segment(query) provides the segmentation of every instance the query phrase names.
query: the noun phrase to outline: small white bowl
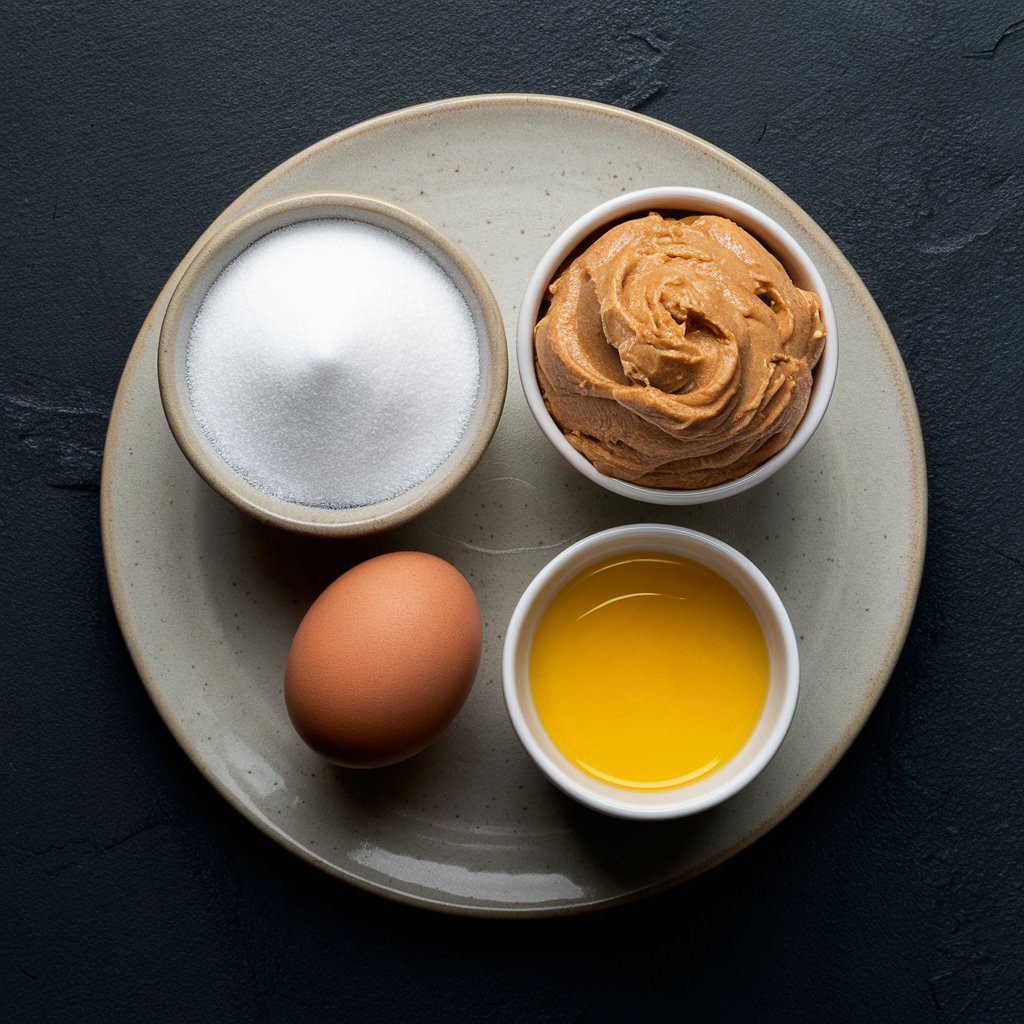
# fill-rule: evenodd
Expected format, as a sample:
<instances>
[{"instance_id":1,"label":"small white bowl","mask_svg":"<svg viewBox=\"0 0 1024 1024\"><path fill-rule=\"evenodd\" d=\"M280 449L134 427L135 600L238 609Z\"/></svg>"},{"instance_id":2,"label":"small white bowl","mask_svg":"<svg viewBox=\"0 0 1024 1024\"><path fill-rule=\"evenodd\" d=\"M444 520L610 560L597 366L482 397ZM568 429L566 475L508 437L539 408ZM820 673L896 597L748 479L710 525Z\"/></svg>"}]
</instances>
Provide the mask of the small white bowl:
<instances>
[{"instance_id":1,"label":"small white bowl","mask_svg":"<svg viewBox=\"0 0 1024 1024\"><path fill-rule=\"evenodd\" d=\"M506 705L516 733L529 755L558 788L584 805L615 817L648 820L682 817L708 809L734 795L754 779L776 753L793 720L799 688L799 660L795 635L785 608L770 582L749 559L723 542L699 532L671 525L639 524L613 528L584 538L555 557L530 583L513 612L503 649L503 686ZM557 749L540 722L532 701L529 673L530 650L539 620L557 593L589 566L614 555L647 551L664 552L691 559L713 570L736 588L754 611L767 645L770 668L768 691L762 714L745 745L733 758L700 780L665 790L632 790L608 784L582 771Z\"/></svg>"},{"instance_id":2,"label":"small white bowl","mask_svg":"<svg viewBox=\"0 0 1024 1024\"><path fill-rule=\"evenodd\" d=\"M742 201L723 194L699 188L665 186L626 193L597 206L566 229L549 248L532 275L521 303L516 345L520 379L529 406L539 426L558 452L584 476L613 492L634 499L661 505L690 505L730 497L766 480L796 456L817 429L833 392L838 367L838 334L835 314L825 282L812 261L788 232L763 212ZM680 215L713 214L729 218L754 236L780 261L798 287L817 293L821 301L827 341L815 370L810 399L802 420L786 446L755 469L736 479L713 487L685 490L661 489L638 485L603 474L569 443L545 406L537 378L534 354L534 330L549 284L576 249L588 238L632 216L652 211L676 213Z\"/></svg>"}]
</instances>

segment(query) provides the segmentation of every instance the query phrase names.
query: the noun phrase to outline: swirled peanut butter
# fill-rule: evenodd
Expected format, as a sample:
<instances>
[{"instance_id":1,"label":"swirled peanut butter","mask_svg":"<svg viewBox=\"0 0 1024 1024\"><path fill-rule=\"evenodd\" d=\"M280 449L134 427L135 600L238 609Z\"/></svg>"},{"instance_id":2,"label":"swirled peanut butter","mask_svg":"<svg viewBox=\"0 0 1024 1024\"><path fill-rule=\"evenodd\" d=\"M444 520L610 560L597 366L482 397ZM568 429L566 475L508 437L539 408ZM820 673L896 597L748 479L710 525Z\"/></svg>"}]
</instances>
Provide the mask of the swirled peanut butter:
<instances>
[{"instance_id":1,"label":"swirled peanut butter","mask_svg":"<svg viewBox=\"0 0 1024 1024\"><path fill-rule=\"evenodd\" d=\"M786 445L805 412L812 384L812 372L826 341L818 295L797 288L777 259L746 231L726 218L706 215L669 219L653 213L612 227L578 257L550 285L550 306L535 328L537 374L546 406L570 443L604 474L648 487L694 490L727 482L751 471Z\"/></svg>"}]
</instances>

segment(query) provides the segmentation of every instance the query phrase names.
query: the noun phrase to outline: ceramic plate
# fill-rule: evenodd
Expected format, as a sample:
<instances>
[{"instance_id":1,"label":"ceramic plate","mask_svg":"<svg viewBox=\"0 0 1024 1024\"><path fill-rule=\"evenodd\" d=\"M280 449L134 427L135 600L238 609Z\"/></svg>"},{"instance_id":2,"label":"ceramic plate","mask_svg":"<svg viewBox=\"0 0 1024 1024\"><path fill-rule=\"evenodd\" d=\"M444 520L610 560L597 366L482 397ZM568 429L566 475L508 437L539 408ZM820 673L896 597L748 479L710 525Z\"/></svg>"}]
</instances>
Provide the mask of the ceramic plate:
<instances>
[{"instance_id":1,"label":"ceramic plate","mask_svg":"<svg viewBox=\"0 0 1024 1024\"><path fill-rule=\"evenodd\" d=\"M513 341L518 304L534 265L557 234L589 208L622 191L667 184L700 186L733 194L774 216L805 247L827 280L838 315L841 349L838 383L824 423L799 457L770 481L727 501L689 508L658 508L622 499L582 479L552 450L527 410L512 360L507 403L493 443L475 471L442 506L384 537L360 543L299 538L251 522L204 486L176 447L163 417L157 390L156 356L159 325L179 268L157 300L134 345L113 407L102 484L103 537L109 583L121 628L143 681L174 736L203 773L235 807L281 844L337 877L394 899L455 912L496 915L554 914L596 908L658 891L724 860L770 829L808 795L846 749L878 699L905 638L918 588L924 552L926 488L920 428L908 379L891 335L864 285L825 234L772 184L728 155L673 127L624 111L574 99L516 95L461 98L404 110L357 125L306 150L270 173L229 206L209 231L259 203L294 192L329 189L363 192L398 201L453 235L488 278ZM538 569L567 543L599 529L636 521L672 522L705 531L741 549L770 577L787 606L801 644L802 689L795 721L777 757L752 785L718 809L676 823L633 823L605 818L572 803L547 783L518 745L501 698L500 657L504 631L518 597ZM293 630L318 590L353 562L389 549L423 549L457 564L477 590L485 622L485 647L476 687L454 724L428 751L397 767L362 773L326 766L292 732L282 701L282 670Z\"/></svg>"}]
</instances>

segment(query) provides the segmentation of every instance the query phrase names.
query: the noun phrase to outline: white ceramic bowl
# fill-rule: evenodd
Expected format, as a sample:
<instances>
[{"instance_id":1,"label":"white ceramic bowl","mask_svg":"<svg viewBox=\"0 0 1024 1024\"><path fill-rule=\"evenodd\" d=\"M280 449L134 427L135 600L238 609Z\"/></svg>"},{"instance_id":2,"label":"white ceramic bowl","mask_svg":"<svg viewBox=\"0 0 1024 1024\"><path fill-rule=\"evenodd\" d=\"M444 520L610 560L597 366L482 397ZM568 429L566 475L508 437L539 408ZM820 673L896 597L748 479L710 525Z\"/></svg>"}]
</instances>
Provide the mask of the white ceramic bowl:
<instances>
[{"instance_id":1,"label":"white ceramic bowl","mask_svg":"<svg viewBox=\"0 0 1024 1024\"><path fill-rule=\"evenodd\" d=\"M373 197L347 193L309 193L288 197L251 210L222 228L192 257L170 299L160 332L158 358L159 389L166 417L177 444L202 478L230 502L261 521L301 533L331 536L357 536L392 528L419 514L446 497L476 465L491 440L502 410L507 386L508 354L501 313L487 283L465 252L439 229L399 205ZM474 322L479 343L479 390L468 425L452 453L421 482L394 497L371 504L345 508L314 507L272 496L253 485L223 459L199 424L189 396L187 377L187 351L193 324L209 288L232 260L265 234L299 222L323 219L357 220L391 231L421 249L440 266L465 298ZM366 452L366 459L386 458L386 453ZM332 439L338 446L346 445L346 437Z\"/></svg>"},{"instance_id":2,"label":"white ceramic bowl","mask_svg":"<svg viewBox=\"0 0 1024 1024\"><path fill-rule=\"evenodd\" d=\"M832 396L838 365L838 333L835 315L825 282L809 257L787 231L765 213L742 201L714 191L685 187L658 187L627 193L597 206L568 227L553 243L532 274L521 304L516 344L519 373L529 407L541 429L560 454L585 477L618 494L638 500L661 505L690 505L733 496L769 478L796 456L817 429ZM544 403L537 378L534 356L534 329L549 285L565 262L585 240L623 220L651 211L677 213L681 216L704 213L728 217L752 234L780 261L798 287L818 293L827 334L823 353L814 371L814 381L808 406L800 423L787 445L751 472L727 483L701 489L681 490L649 488L602 474L566 440Z\"/></svg>"},{"instance_id":3,"label":"white ceramic bowl","mask_svg":"<svg viewBox=\"0 0 1024 1024\"><path fill-rule=\"evenodd\" d=\"M555 557L529 585L514 610L506 636L503 654L503 686L507 709L519 739L533 760L557 787L585 805L612 816L650 820L680 817L703 811L729 798L751 782L773 757L787 733L795 711L799 685L799 661L795 635L784 606L768 579L746 557L721 541L689 529L669 525L641 524L612 528L579 541ZM734 586L753 609L765 637L770 665L768 692L762 714L744 747L730 760L702 779L670 789L656 791L632 790L608 784L582 771L559 751L544 730L532 702L529 674L529 656L535 630L546 608L561 589L588 567L611 556L642 551L668 552L704 564Z\"/></svg>"}]
</instances>

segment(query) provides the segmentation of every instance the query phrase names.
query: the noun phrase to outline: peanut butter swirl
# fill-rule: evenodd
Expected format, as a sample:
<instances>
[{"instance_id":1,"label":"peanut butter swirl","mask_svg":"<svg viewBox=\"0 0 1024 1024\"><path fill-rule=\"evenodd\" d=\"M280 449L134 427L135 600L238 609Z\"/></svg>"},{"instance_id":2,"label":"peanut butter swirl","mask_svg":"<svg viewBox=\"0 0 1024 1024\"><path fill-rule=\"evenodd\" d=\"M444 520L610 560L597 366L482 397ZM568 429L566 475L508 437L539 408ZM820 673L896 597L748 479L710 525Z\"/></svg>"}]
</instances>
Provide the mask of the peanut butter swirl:
<instances>
[{"instance_id":1,"label":"peanut butter swirl","mask_svg":"<svg viewBox=\"0 0 1024 1024\"><path fill-rule=\"evenodd\" d=\"M694 490L723 483L745 474L785 447L804 414L825 335L818 295L797 288L777 259L746 231L726 218L704 215L671 220L654 213L612 227L568 266L550 286L550 307L535 328L537 374L545 403L569 442L604 474L648 487Z\"/></svg>"}]
</instances>

